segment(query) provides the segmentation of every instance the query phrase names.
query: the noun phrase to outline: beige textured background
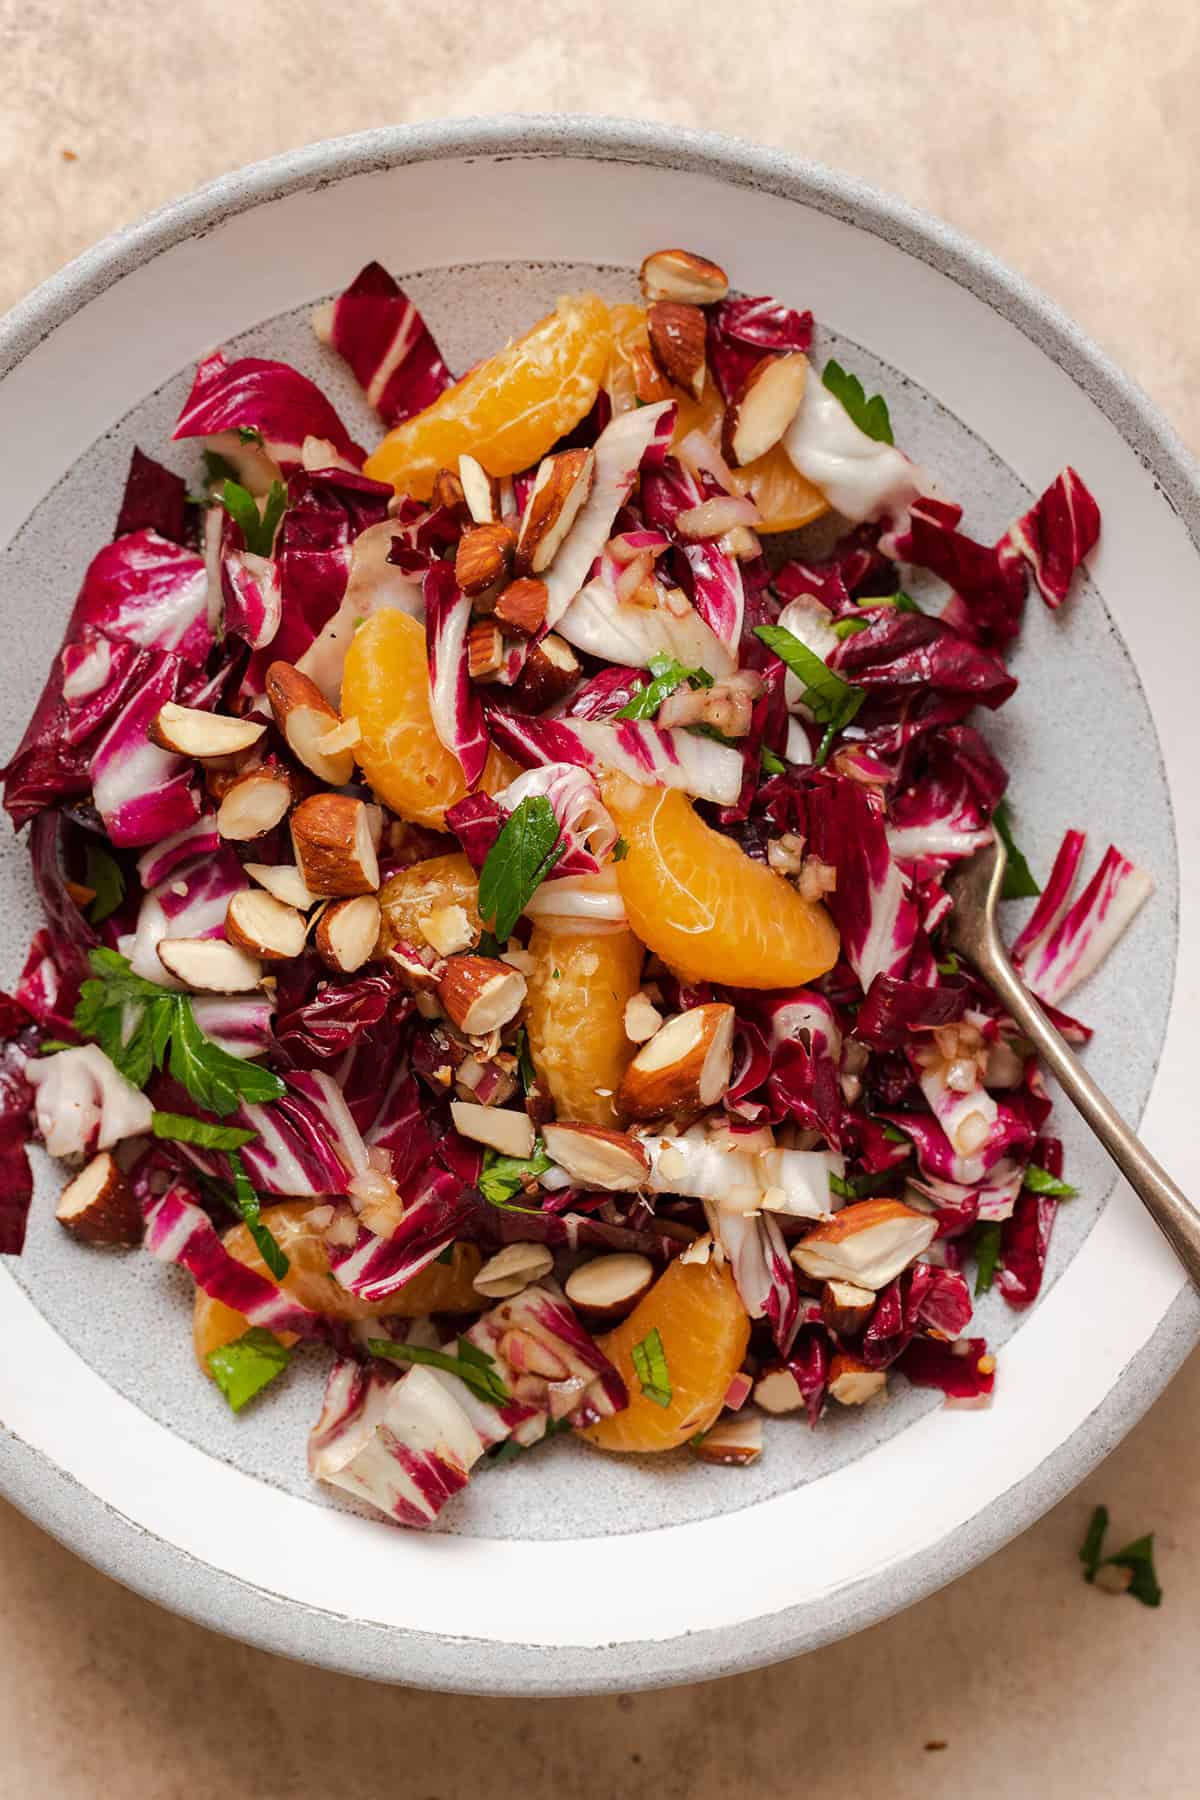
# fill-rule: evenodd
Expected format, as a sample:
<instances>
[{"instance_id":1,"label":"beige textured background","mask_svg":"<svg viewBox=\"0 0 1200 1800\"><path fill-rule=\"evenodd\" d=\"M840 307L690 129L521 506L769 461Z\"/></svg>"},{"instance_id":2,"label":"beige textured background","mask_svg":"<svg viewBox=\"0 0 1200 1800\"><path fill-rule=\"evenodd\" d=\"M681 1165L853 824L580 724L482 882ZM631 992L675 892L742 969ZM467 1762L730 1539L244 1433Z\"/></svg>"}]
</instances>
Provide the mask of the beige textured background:
<instances>
[{"instance_id":1,"label":"beige textured background","mask_svg":"<svg viewBox=\"0 0 1200 1800\"><path fill-rule=\"evenodd\" d=\"M100 236L215 174L304 142L382 123L501 110L610 112L740 133L837 165L936 212L1004 257L1065 306L1152 394L1194 449L1200 447L1200 347L1195 330L1197 203L1200 199L1200 16L1189 0L976 0L954 7L921 0L690 0L541 0L267 4L265 0L0 1L0 308ZM228 1642L161 1613L82 1565L10 1509L0 1507L0 1797L295 1800L348 1789L421 1800L572 1794L585 1800L868 1795L884 1800L1194 1797L1200 1736L1193 1682L1200 1646L1200 1577L1194 1555L1200 1511L1200 1360L1193 1360L1152 1414L1077 1495L977 1572L902 1617L809 1659L694 1690L579 1702L476 1702L388 1690L303 1669ZM1086 1589L1073 1559L1091 1503L1107 1501L1119 1539L1155 1529L1166 1602L1158 1613Z\"/></svg>"}]
</instances>

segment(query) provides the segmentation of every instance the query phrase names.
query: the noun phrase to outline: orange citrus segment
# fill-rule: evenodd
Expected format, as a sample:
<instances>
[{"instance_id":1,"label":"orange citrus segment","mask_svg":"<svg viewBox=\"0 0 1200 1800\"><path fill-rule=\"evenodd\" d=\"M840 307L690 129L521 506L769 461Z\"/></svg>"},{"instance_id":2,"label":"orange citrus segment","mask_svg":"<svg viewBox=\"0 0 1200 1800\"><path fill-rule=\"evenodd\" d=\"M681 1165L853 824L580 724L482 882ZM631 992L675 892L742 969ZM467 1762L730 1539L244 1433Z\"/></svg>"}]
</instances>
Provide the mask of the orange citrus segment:
<instances>
[{"instance_id":1,"label":"orange citrus segment","mask_svg":"<svg viewBox=\"0 0 1200 1800\"><path fill-rule=\"evenodd\" d=\"M425 942L419 921L448 906L458 906L463 909L476 936L483 930L478 910L478 879L465 854L454 853L423 860L399 871L383 883L378 896L382 914L380 945L386 951L399 939L418 947Z\"/></svg>"},{"instance_id":2,"label":"orange citrus segment","mask_svg":"<svg viewBox=\"0 0 1200 1800\"><path fill-rule=\"evenodd\" d=\"M525 335L481 363L425 410L397 426L364 463L365 474L421 499L429 499L438 469L456 468L459 454L470 453L494 476L511 475L534 464L588 414L608 365L611 340L607 305L594 294L562 297L552 312Z\"/></svg>"},{"instance_id":3,"label":"orange citrus segment","mask_svg":"<svg viewBox=\"0 0 1200 1800\"><path fill-rule=\"evenodd\" d=\"M605 1450L627 1452L656 1452L676 1448L709 1427L720 1413L729 1384L745 1357L751 1327L728 1266L675 1263L671 1263L630 1316L598 1342L623 1378L629 1391L629 1407L584 1430L582 1435ZM666 1361L671 1398L665 1407L643 1393L633 1359L633 1348L657 1329Z\"/></svg>"},{"instance_id":4,"label":"orange citrus segment","mask_svg":"<svg viewBox=\"0 0 1200 1800\"><path fill-rule=\"evenodd\" d=\"M347 1321L386 1316L421 1317L433 1311L477 1311L487 1304L471 1285L483 1259L474 1244L455 1243L450 1264L432 1263L388 1299L370 1304L350 1294L331 1278L325 1241L307 1219L315 1203L306 1199L281 1202L263 1209L262 1218L290 1261L289 1272L279 1285L298 1302L327 1317ZM196 1289L193 1317L193 1340L197 1361L207 1370L205 1357L214 1349L245 1334L250 1324L242 1314ZM267 1279L272 1280L245 1225L237 1225L224 1235L224 1246L234 1258ZM288 1345L297 1342L293 1333L276 1334Z\"/></svg>"},{"instance_id":5,"label":"orange citrus segment","mask_svg":"<svg viewBox=\"0 0 1200 1800\"><path fill-rule=\"evenodd\" d=\"M630 931L572 931L567 927L538 923L528 946L536 964L528 982L525 1017L533 1064L555 1104L558 1119L612 1127L618 1123L612 1098L635 1048L624 1032L625 1004L639 988L643 953L641 945Z\"/></svg>"},{"instance_id":6,"label":"orange citrus segment","mask_svg":"<svg viewBox=\"0 0 1200 1800\"><path fill-rule=\"evenodd\" d=\"M824 494L796 470L781 443L776 445L761 457L731 472L735 492L752 495L762 519L756 529L763 535L798 529L831 510ZM725 408L718 388L710 376L699 401L681 394L672 447L677 447L692 430L699 429L719 447Z\"/></svg>"},{"instance_id":7,"label":"orange citrus segment","mask_svg":"<svg viewBox=\"0 0 1200 1800\"><path fill-rule=\"evenodd\" d=\"M747 856L735 842L706 825L680 790L643 787L622 777L609 777L604 784L604 800L630 849L615 869L630 926L640 940L687 980L766 989L800 986L830 969L838 957L838 932L823 906L805 900L782 876Z\"/></svg>"},{"instance_id":8,"label":"orange citrus segment","mask_svg":"<svg viewBox=\"0 0 1200 1800\"><path fill-rule=\"evenodd\" d=\"M357 716L362 734L354 753L371 788L402 818L415 823L441 829L446 808L464 797L468 790L458 761L442 744L434 728L430 706L425 630L415 618L390 608L372 615L356 632L347 652L341 698L345 717ZM495 792L514 781L521 770L495 750L490 751L481 785L484 791Z\"/></svg>"}]
</instances>

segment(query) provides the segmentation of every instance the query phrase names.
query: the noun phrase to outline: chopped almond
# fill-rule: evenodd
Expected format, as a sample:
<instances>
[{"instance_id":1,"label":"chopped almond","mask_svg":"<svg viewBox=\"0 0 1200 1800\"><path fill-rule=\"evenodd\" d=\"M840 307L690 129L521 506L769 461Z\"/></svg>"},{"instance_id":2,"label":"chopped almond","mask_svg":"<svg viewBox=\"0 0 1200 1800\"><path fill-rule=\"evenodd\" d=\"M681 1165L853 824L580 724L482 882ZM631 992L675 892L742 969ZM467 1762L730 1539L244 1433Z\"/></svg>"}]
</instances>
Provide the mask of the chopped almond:
<instances>
[{"instance_id":1,"label":"chopped almond","mask_svg":"<svg viewBox=\"0 0 1200 1800\"><path fill-rule=\"evenodd\" d=\"M157 954L164 968L188 988L198 991L229 994L250 991L257 987L262 977L262 967L258 958L222 938L165 938L157 944Z\"/></svg>"},{"instance_id":2,"label":"chopped almond","mask_svg":"<svg viewBox=\"0 0 1200 1800\"><path fill-rule=\"evenodd\" d=\"M506 1246L484 1264L474 1278L472 1284L476 1292L490 1299L511 1298L550 1273L554 1265L553 1254L543 1245L532 1243L515 1243Z\"/></svg>"},{"instance_id":3,"label":"chopped almond","mask_svg":"<svg viewBox=\"0 0 1200 1800\"><path fill-rule=\"evenodd\" d=\"M297 807L292 818L292 836L298 864L306 887L319 896L346 897L378 891L379 871L368 807L362 801L348 795L325 793L310 796Z\"/></svg>"},{"instance_id":4,"label":"chopped almond","mask_svg":"<svg viewBox=\"0 0 1200 1800\"><path fill-rule=\"evenodd\" d=\"M735 1013L733 1006L716 1002L696 1007L670 1018L639 1050L627 1068L616 1094L617 1109L627 1117L642 1120L684 1115L716 1104L723 1096L730 1081Z\"/></svg>"},{"instance_id":5,"label":"chopped almond","mask_svg":"<svg viewBox=\"0 0 1200 1800\"><path fill-rule=\"evenodd\" d=\"M524 1160L532 1156L534 1145L534 1128L526 1113L456 1100L449 1103L455 1129L463 1136L495 1150L501 1154Z\"/></svg>"},{"instance_id":6,"label":"chopped almond","mask_svg":"<svg viewBox=\"0 0 1200 1800\"><path fill-rule=\"evenodd\" d=\"M740 391L726 411L722 431L722 451L727 461L736 466L743 466L763 456L778 443L798 412L803 398L808 370L807 358L799 352L763 358L751 371Z\"/></svg>"},{"instance_id":7,"label":"chopped almond","mask_svg":"<svg viewBox=\"0 0 1200 1800\"><path fill-rule=\"evenodd\" d=\"M725 1466L740 1467L755 1461L762 1451L763 1443L762 1420L755 1414L740 1413L735 1416L724 1416L692 1445L693 1451L701 1460Z\"/></svg>"},{"instance_id":8,"label":"chopped almond","mask_svg":"<svg viewBox=\"0 0 1200 1800\"><path fill-rule=\"evenodd\" d=\"M381 912L375 895L369 894L336 900L324 908L317 925L315 940L317 952L328 967L343 973L352 973L368 961L374 953L380 932Z\"/></svg>"},{"instance_id":9,"label":"chopped almond","mask_svg":"<svg viewBox=\"0 0 1200 1800\"><path fill-rule=\"evenodd\" d=\"M461 479L449 469L443 468L435 475L431 503L434 508L444 508L457 518L464 520L470 516Z\"/></svg>"},{"instance_id":10,"label":"chopped almond","mask_svg":"<svg viewBox=\"0 0 1200 1800\"><path fill-rule=\"evenodd\" d=\"M628 1134L596 1126L574 1123L547 1123L542 1130L547 1154L566 1171L573 1181L584 1187L609 1191L633 1191L645 1184L649 1173L649 1160L643 1146Z\"/></svg>"},{"instance_id":11,"label":"chopped almond","mask_svg":"<svg viewBox=\"0 0 1200 1800\"><path fill-rule=\"evenodd\" d=\"M230 942L264 960L285 960L302 954L306 935L305 919L300 912L262 889L248 888L232 895L226 912L225 935Z\"/></svg>"},{"instance_id":12,"label":"chopped almond","mask_svg":"<svg viewBox=\"0 0 1200 1800\"><path fill-rule=\"evenodd\" d=\"M436 910L418 920L419 930L426 940L440 956L447 957L469 949L476 940L477 933L464 907L454 904Z\"/></svg>"},{"instance_id":13,"label":"chopped almond","mask_svg":"<svg viewBox=\"0 0 1200 1800\"><path fill-rule=\"evenodd\" d=\"M627 1001L624 1013L624 1027L626 1035L631 1042L641 1044L653 1038L663 1024L663 1016L646 993L640 991Z\"/></svg>"},{"instance_id":14,"label":"chopped almond","mask_svg":"<svg viewBox=\"0 0 1200 1800\"><path fill-rule=\"evenodd\" d=\"M509 965L494 958L472 955L451 955L437 990L439 999L452 1022L468 1036L479 1036L497 1029L515 1017L525 999L527 985L524 976Z\"/></svg>"},{"instance_id":15,"label":"chopped almond","mask_svg":"<svg viewBox=\"0 0 1200 1800\"><path fill-rule=\"evenodd\" d=\"M270 865L247 861L243 866L246 875L278 900L305 913L316 904L318 897L309 890L295 864Z\"/></svg>"},{"instance_id":16,"label":"chopped almond","mask_svg":"<svg viewBox=\"0 0 1200 1800\"><path fill-rule=\"evenodd\" d=\"M543 459L525 505L513 568L518 575L540 574L548 568L590 493L594 472L594 452L590 449L561 452Z\"/></svg>"},{"instance_id":17,"label":"chopped almond","mask_svg":"<svg viewBox=\"0 0 1200 1800\"><path fill-rule=\"evenodd\" d=\"M494 618L506 628L524 637L534 637L541 629L545 622L548 600L548 590L544 582L536 578L522 577L507 585L496 604Z\"/></svg>"},{"instance_id":18,"label":"chopped almond","mask_svg":"<svg viewBox=\"0 0 1200 1800\"><path fill-rule=\"evenodd\" d=\"M106 1151L98 1154L64 1188L56 1208L56 1216L62 1225L75 1236L88 1244L133 1246L141 1242L143 1227L141 1211L129 1181L111 1154Z\"/></svg>"},{"instance_id":19,"label":"chopped almond","mask_svg":"<svg viewBox=\"0 0 1200 1800\"><path fill-rule=\"evenodd\" d=\"M300 763L321 781L338 788L350 781L354 771L354 758L348 748L328 753L319 747L320 741L342 724L340 716L309 677L288 662L277 660L267 669L265 689L275 720L290 749Z\"/></svg>"},{"instance_id":20,"label":"chopped almond","mask_svg":"<svg viewBox=\"0 0 1200 1800\"><path fill-rule=\"evenodd\" d=\"M503 635L494 618L483 618L473 621L468 631L466 641L468 677L476 681L483 681L496 676L503 666L505 656Z\"/></svg>"},{"instance_id":21,"label":"chopped almond","mask_svg":"<svg viewBox=\"0 0 1200 1800\"><path fill-rule=\"evenodd\" d=\"M862 1405L886 1388L887 1380L886 1371L871 1369L859 1360L844 1353L837 1353L831 1361L828 1388L829 1396L842 1405Z\"/></svg>"},{"instance_id":22,"label":"chopped almond","mask_svg":"<svg viewBox=\"0 0 1200 1800\"><path fill-rule=\"evenodd\" d=\"M649 1258L637 1253L617 1253L597 1257L575 1269L565 1283L565 1294L592 1328L607 1326L626 1316L649 1290L654 1281L654 1268Z\"/></svg>"},{"instance_id":23,"label":"chopped almond","mask_svg":"<svg viewBox=\"0 0 1200 1800\"><path fill-rule=\"evenodd\" d=\"M891 1199L876 1199L852 1203L813 1230L792 1249L792 1259L807 1276L824 1281L846 1281L877 1292L926 1249L936 1233L936 1220Z\"/></svg>"},{"instance_id":24,"label":"chopped almond","mask_svg":"<svg viewBox=\"0 0 1200 1800\"><path fill-rule=\"evenodd\" d=\"M476 524L491 524L500 521L502 511L500 500L499 484L474 457L464 454L459 457L459 479L469 514Z\"/></svg>"},{"instance_id":25,"label":"chopped almond","mask_svg":"<svg viewBox=\"0 0 1200 1800\"><path fill-rule=\"evenodd\" d=\"M804 1397L792 1371L784 1365L765 1370L756 1383L753 1390L755 1403L763 1410L773 1415L782 1415L803 1409L805 1402Z\"/></svg>"},{"instance_id":26,"label":"chopped almond","mask_svg":"<svg viewBox=\"0 0 1200 1800\"><path fill-rule=\"evenodd\" d=\"M520 677L511 690L514 703L519 709L533 713L540 713L564 698L575 686L582 672L580 663L571 647L552 631L532 646Z\"/></svg>"},{"instance_id":27,"label":"chopped almond","mask_svg":"<svg viewBox=\"0 0 1200 1800\"><path fill-rule=\"evenodd\" d=\"M501 523L474 526L465 531L459 541L455 559L455 577L462 592L472 598L478 598L507 579L513 563L515 535L510 526Z\"/></svg>"},{"instance_id":28,"label":"chopped almond","mask_svg":"<svg viewBox=\"0 0 1200 1800\"><path fill-rule=\"evenodd\" d=\"M269 763L235 778L225 789L218 806L216 824L219 835L228 841L247 842L264 835L281 822L292 804L293 790L287 775L279 766Z\"/></svg>"},{"instance_id":29,"label":"chopped almond","mask_svg":"<svg viewBox=\"0 0 1200 1800\"><path fill-rule=\"evenodd\" d=\"M703 313L694 305L665 299L650 306L647 320L651 349L656 362L668 380L699 400L704 389L707 325Z\"/></svg>"},{"instance_id":30,"label":"chopped almond","mask_svg":"<svg viewBox=\"0 0 1200 1800\"><path fill-rule=\"evenodd\" d=\"M825 1282L821 1298L822 1317L829 1330L842 1337L855 1335L865 1327L874 1308L876 1294L870 1289L842 1279Z\"/></svg>"},{"instance_id":31,"label":"chopped almond","mask_svg":"<svg viewBox=\"0 0 1200 1800\"><path fill-rule=\"evenodd\" d=\"M728 277L720 266L692 252L678 248L657 251L645 259L640 270L640 281L644 297L650 302L670 300L699 305L713 304L725 299L729 291Z\"/></svg>"},{"instance_id":32,"label":"chopped almond","mask_svg":"<svg viewBox=\"0 0 1200 1800\"><path fill-rule=\"evenodd\" d=\"M148 736L160 748L176 754L201 759L233 755L251 748L260 741L266 730L265 724L249 719L233 718L168 701L159 711L149 729Z\"/></svg>"}]
</instances>

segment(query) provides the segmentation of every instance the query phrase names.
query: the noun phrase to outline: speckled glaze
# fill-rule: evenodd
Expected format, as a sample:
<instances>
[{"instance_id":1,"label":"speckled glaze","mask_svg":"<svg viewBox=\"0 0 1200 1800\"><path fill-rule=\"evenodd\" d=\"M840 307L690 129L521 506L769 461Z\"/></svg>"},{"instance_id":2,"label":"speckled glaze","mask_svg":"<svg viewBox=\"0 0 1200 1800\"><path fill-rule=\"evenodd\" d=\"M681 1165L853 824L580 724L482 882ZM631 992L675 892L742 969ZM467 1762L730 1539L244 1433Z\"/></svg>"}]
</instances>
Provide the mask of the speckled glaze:
<instances>
[{"instance_id":1,"label":"speckled glaze","mask_svg":"<svg viewBox=\"0 0 1200 1800\"><path fill-rule=\"evenodd\" d=\"M1068 1421L1054 1449L1017 1482L996 1468L986 1503L931 1544L882 1557L876 1570L787 1607L772 1605L770 1569L746 1571L764 1594L736 1623L617 1642L522 1643L456 1631L450 1607L444 1635L305 1604L291 1591L286 1563L258 1582L239 1578L118 1512L13 1430L0 1439L0 1486L36 1519L109 1573L181 1612L270 1649L370 1676L476 1692L568 1693L697 1679L812 1648L906 1604L985 1557L1076 1483L1154 1398L1200 1331L1200 1309L1186 1291L1159 1309L1157 1325L1084 1421ZM103 334L104 295L169 249L190 242L202 263L205 237L252 208L413 163L429 163L425 187L436 193L440 163L581 159L702 175L717 183L813 210L856 227L869 266L871 241L890 245L983 300L1081 388L1138 454L1196 543L1200 518L1194 474L1178 444L1136 391L1048 306L986 257L937 225L850 183L776 155L689 134L595 121L522 119L384 132L316 147L228 178L91 252L28 299L0 327L0 379L62 324L91 307ZM1174 988L1178 906L1174 829L1155 725L1100 579L1059 619L1032 602L1018 660L1021 694L988 732L1013 771L1023 840L1042 866L1066 823L1091 823L1156 871L1160 892L1080 1009L1101 1028L1090 1065L1131 1117L1140 1114L1154 1080ZM316 1369L300 1370L240 1422L194 1377L183 1319L187 1284L141 1258L120 1267L64 1242L41 1195L25 1257L12 1271L25 1297L108 1387L200 1451L324 1512L303 1471L300 1449L320 1381ZM934 1407L931 1396L904 1392L885 1409L837 1419L812 1440L786 1422L770 1431L767 1456L736 1476L676 1458L668 1471L635 1461L610 1463L555 1445L540 1463L481 1480L448 1524L451 1537L491 1544L498 1568L514 1540L602 1541L624 1533L669 1532L739 1512L753 1530L754 1508L854 1468L869 1483L874 1453ZM132 442L160 455L188 377L182 365L150 392L132 387L100 436L9 527L4 604L20 594L48 624L12 644L3 677L8 694L28 695L39 680L87 558L107 535ZM818 308L823 344L889 393L900 442L933 467L951 470L973 531L995 534L1017 510L1030 487L955 410L875 354L869 335L841 337ZM535 316L565 286L589 284L616 299L632 293L629 272L556 262L471 269L468 241L461 266L401 272L456 367ZM360 436L371 430L341 369L313 343L304 320L316 293L297 290L291 312L265 314L255 303L222 339L243 352L284 355L321 381ZM1107 1203L1112 1175L1098 1150L1063 1116L1072 1173L1087 1197L1061 1214L1045 1306ZM20 928L0 932L3 973L10 974L31 913L23 855L6 844L0 875ZM981 1311L981 1325L998 1342L1020 1326L995 1299ZM987 1458L976 1419L962 1452ZM117 1327L131 1315L140 1319L140 1344ZM381 1568L395 1542L376 1526ZM186 472L192 457L183 446L169 461ZM376 252L365 231L358 261Z\"/></svg>"}]
</instances>

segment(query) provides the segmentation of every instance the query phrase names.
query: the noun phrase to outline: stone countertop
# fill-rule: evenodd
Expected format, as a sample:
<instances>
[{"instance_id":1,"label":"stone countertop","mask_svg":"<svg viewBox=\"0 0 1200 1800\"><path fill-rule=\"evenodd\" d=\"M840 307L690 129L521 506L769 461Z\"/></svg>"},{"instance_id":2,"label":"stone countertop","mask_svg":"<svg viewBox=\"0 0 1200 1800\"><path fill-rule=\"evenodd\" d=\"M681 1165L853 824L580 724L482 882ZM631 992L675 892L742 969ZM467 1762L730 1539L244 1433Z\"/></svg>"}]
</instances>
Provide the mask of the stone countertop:
<instances>
[{"instance_id":1,"label":"stone countertop","mask_svg":"<svg viewBox=\"0 0 1200 1800\"><path fill-rule=\"evenodd\" d=\"M611 9L573 0L486 9L457 0L428 9L388 0L369 6L169 5L0 2L0 308L108 231L225 170L305 142L384 123L503 110L606 112L748 135L845 169L940 215L1020 270L1070 312L1150 392L1194 450L1200 446L1200 344L1195 329L1195 227L1200 199L1199 14L1180 0L987 0L948 12L915 0L853 0L824 13L780 0L741 0L735 40L715 0L643 0L633 28L613 32ZM377 1687L303 1668L221 1639L152 1607L86 1566L0 1504L0 1798L163 1800L214 1793L273 1800L325 1795L387 1768L389 1789L412 1800L577 1794L589 1800L874 1795L883 1800L1178 1798L1197 1793L1200 1725L1192 1689L1200 1648L1200 1569L1189 1554L1200 1506L1200 1357L1193 1357L1152 1412L1077 1494L977 1571L903 1615L809 1658L715 1684L648 1695L556 1702L473 1701ZM1092 1504L1109 1505L1115 1542L1154 1530L1165 1600L1158 1612L1087 1589L1074 1559Z\"/></svg>"}]
</instances>

